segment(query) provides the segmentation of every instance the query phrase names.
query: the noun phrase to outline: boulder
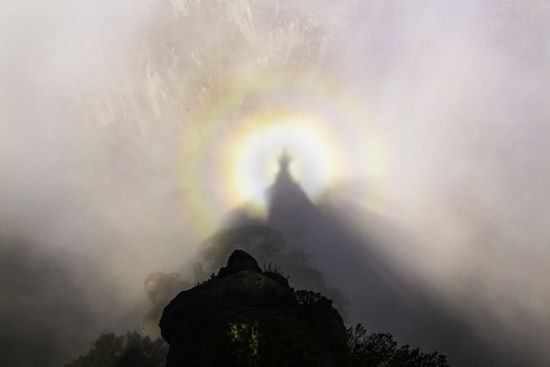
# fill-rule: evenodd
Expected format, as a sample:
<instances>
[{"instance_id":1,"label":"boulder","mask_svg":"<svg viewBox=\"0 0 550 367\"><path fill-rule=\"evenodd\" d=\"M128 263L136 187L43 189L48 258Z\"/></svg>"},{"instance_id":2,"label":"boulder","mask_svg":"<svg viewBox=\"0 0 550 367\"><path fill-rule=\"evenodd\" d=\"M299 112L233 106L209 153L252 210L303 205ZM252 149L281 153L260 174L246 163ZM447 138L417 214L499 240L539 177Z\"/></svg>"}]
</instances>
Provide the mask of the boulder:
<instances>
[{"instance_id":1,"label":"boulder","mask_svg":"<svg viewBox=\"0 0 550 367\"><path fill-rule=\"evenodd\" d=\"M330 301L321 295L305 291L295 292L288 284L287 279L279 274L264 274L253 257L244 251L236 250L229 258L226 266L212 279L180 293L165 307L160 322L161 334L170 346L167 361L167 367L187 366L340 366L347 352L347 335L341 316L332 306Z\"/></svg>"},{"instance_id":2,"label":"boulder","mask_svg":"<svg viewBox=\"0 0 550 367\"><path fill-rule=\"evenodd\" d=\"M227 263L227 266L221 268L218 273L218 279L229 275L238 273L242 271L248 271L258 273L262 273L262 271L258 265L257 261L249 254L242 250L235 250L230 256Z\"/></svg>"}]
</instances>

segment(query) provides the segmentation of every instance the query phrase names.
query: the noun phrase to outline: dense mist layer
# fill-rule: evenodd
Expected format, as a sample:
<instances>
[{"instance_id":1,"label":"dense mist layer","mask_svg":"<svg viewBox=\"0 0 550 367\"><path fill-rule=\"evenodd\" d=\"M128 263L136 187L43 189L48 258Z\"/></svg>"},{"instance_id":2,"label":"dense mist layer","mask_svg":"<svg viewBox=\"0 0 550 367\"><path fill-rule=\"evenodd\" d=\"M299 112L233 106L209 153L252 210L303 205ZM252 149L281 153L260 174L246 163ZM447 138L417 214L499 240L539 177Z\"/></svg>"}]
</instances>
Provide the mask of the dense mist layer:
<instances>
[{"instance_id":1,"label":"dense mist layer","mask_svg":"<svg viewBox=\"0 0 550 367\"><path fill-rule=\"evenodd\" d=\"M81 354L100 332L139 328L141 315L150 308L142 285L148 274L160 271L190 277L200 242L228 220L226 216L247 204L236 199L212 200L231 190L229 171L213 163L223 158L216 149L233 141L241 120L280 106L317 113L336 130L350 133L333 135L334 143L350 148L343 153L346 169L313 200L323 222L309 221L307 249L331 286L350 285L342 292L355 292L362 287L361 277L348 277L345 265L331 262L338 239L315 249L315 240L329 221L341 231L347 228L358 253L371 254L371 267L381 266L381 273L407 281L449 320L495 353L533 359L527 362L537 366L549 359L550 321L548 280L550 195L550 104L550 4L544 0L432 2L420 1L274 1L270 2L181 0L94 2L59 0L0 3L0 263L1 361L13 366L58 365ZM369 160L356 154L361 146L375 146L378 169L373 170ZM351 315L360 319L360 303L350 304ZM339 118L338 109L353 111L349 120ZM460 350L449 337L448 351ZM450 361L469 360L451 356Z\"/></svg>"}]
</instances>

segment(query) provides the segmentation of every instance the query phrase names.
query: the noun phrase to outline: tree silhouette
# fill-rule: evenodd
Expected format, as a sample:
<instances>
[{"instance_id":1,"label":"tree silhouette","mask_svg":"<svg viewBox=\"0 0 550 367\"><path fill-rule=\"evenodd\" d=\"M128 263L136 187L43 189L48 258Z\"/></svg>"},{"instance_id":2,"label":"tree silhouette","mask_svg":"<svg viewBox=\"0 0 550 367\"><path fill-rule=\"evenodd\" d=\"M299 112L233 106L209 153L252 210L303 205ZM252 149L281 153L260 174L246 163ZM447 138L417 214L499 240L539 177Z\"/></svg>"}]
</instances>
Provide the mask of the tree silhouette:
<instances>
[{"instance_id":1,"label":"tree silhouette","mask_svg":"<svg viewBox=\"0 0 550 367\"><path fill-rule=\"evenodd\" d=\"M164 367L168 348L167 344L161 339L151 341L149 337L143 337L136 332L128 332L124 335L120 336L116 336L112 333L102 334L97 340L93 342L87 355L78 357L76 360L65 365L65 367Z\"/></svg>"},{"instance_id":2,"label":"tree silhouette","mask_svg":"<svg viewBox=\"0 0 550 367\"><path fill-rule=\"evenodd\" d=\"M350 350L350 356L349 367L448 367L446 357L435 352L428 354L420 352L418 348L412 349L407 345L402 346L398 348L391 334L387 333L375 333L368 335L366 330L360 323L354 328L348 329L348 343Z\"/></svg>"}]
</instances>

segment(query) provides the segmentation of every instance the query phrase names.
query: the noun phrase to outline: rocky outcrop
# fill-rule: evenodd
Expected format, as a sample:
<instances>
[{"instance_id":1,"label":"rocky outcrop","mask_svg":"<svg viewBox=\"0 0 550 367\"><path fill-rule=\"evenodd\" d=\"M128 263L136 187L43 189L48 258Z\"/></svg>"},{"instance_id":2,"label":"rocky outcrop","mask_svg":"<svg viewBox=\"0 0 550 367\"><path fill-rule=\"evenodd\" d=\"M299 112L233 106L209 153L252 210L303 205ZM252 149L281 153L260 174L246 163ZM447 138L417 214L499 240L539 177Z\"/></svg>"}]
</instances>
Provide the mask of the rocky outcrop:
<instances>
[{"instance_id":1,"label":"rocky outcrop","mask_svg":"<svg viewBox=\"0 0 550 367\"><path fill-rule=\"evenodd\" d=\"M303 291L294 291L288 284L288 280L276 272L262 272L254 258L244 251L236 250L230 257L226 266L212 279L177 295L164 309L160 322L162 336L170 345L166 367L186 366L337 366L345 356L347 349L346 331L342 319L329 300L319 294Z\"/></svg>"},{"instance_id":2,"label":"rocky outcrop","mask_svg":"<svg viewBox=\"0 0 550 367\"><path fill-rule=\"evenodd\" d=\"M218 278L224 277L229 275L238 273L242 271L246 271L258 273L262 273L262 271L258 265L257 261L250 255L246 252L241 250L235 250L230 256L228 260L227 266L221 268L218 274Z\"/></svg>"}]
</instances>

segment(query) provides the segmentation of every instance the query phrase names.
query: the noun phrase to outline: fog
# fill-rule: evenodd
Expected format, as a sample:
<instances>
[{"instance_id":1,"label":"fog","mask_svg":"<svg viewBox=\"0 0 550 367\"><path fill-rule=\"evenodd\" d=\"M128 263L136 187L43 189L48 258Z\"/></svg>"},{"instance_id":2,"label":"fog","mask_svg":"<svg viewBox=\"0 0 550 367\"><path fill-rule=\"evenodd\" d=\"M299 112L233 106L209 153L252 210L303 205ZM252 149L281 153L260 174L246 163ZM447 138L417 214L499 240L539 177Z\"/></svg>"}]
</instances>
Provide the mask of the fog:
<instances>
[{"instance_id":1,"label":"fog","mask_svg":"<svg viewBox=\"0 0 550 367\"><path fill-rule=\"evenodd\" d=\"M148 274L160 271L190 277L201 241L230 220L231 213L251 206L233 170L223 162L226 145L239 150L241 126L268 110L282 109L320 117L311 126L327 135L325 156L338 151L339 174L319 187L298 176L317 213L307 225L307 250L330 284L350 293L364 286L346 273L347 254L332 262L333 254L345 247L325 242L315 249L315 240L327 233L350 236L343 242L366 259L365 274L386 274L406 300L428 299L423 306L449 321L438 324L487 351L488 359L470 360L452 337L442 344L453 365L482 363L497 357L539 366L549 359L550 321L548 280L550 203L550 104L550 4L543 0L433 2L421 1L274 1L270 2L174 0L104 1L36 1L0 2L0 277L1 361L12 366L59 365L77 357L100 332L140 329L140 316L150 308L143 285ZM361 321L361 309L369 298L348 304L351 322ZM397 340L431 346L430 339ZM384 328L382 316L372 328ZM387 329L400 333L389 320ZM298 211L287 218L303 219ZM259 184L267 189L274 181ZM265 201L254 207L261 212Z\"/></svg>"}]
</instances>

